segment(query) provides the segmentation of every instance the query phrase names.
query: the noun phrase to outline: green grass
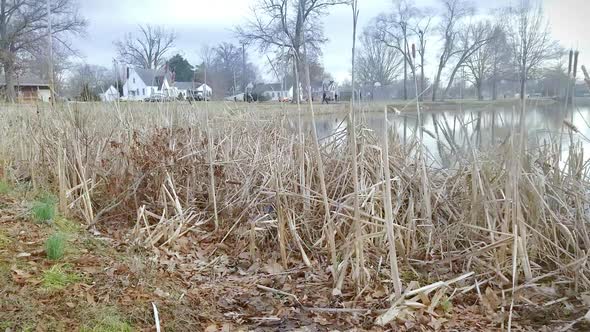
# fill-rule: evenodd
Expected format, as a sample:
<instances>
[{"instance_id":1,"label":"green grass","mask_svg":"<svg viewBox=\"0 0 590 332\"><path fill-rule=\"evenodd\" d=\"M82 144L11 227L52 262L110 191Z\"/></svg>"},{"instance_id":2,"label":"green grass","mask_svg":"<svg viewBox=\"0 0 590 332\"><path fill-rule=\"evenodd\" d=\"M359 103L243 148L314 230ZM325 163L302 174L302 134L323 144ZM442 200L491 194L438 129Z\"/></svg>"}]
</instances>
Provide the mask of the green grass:
<instances>
[{"instance_id":1,"label":"green grass","mask_svg":"<svg viewBox=\"0 0 590 332\"><path fill-rule=\"evenodd\" d=\"M80 225L72 221L62 217L58 217L54 219L54 223L57 229L61 232L67 234L74 234L79 233L82 229Z\"/></svg>"},{"instance_id":2,"label":"green grass","mask_svg":"<svg viewBox=\"0 0 590 332\"><path fill-rule=\"evenodd\" d=\"M80 332L128 332L135 331L129 323L122 319L115 309L110 307L105 307L103 308L99 308L96 317L90 325L85 325L81 327Z\"/></svg>"},{"instance_id":3,"label":"green grass","mask_svg":"<svg viewBox=\"0 0 590 332\"><path fill-rule=\"evenodd\" d=\"M0 194L8 194L11 190L11 186L10 188L9 184L4 181L0 180Z\"/></svg>"},{"instance_id":4,"label":"green grass","mask_svg":"<svg viewBox=\"0 0 590 332\"><path fill-rule=\"evenodd\" d=\"M69 271L69 265L54 265L52 268L44 272L43 275L42 284L45 289L52 290L57 290L62 289L66 287L71 284L75 283L81 280L80 276L76 274Z\"/></svg>"},{"instance_id":5,"label":"green grass","mask_svg":"<svg viewBox=\"0 0 590 332\"><path fill-rule=\"evenodd\" d=\"M4 233L0 230L0 249L4 249L6 247L12 242L10 238Z\"/></svg>"},{"instance_id":6,"label":"green grass","mask_svg":"<svg viewBox=\"0 0 590 332\"><path fill-rule=\"evenodd\" d=\"M51 221L55 218L56 214L56 201L54 197L49 195L45 195L33 203L31 211L33 218L36 222L47 222Z\"/></svg>"},{"instance_id":7,"label":"green grass","mask_svg":"<svg viewBox=\"0 0 590 332\"><path fill-rule=\"evenodd\" d=\"M45 251L48 258L52 260L57 260L61 259L64 255L66 248L66 240L65 236L59 233L55 233L49 237L46 241L45 246Z\"/></svg>"}]
</instances>

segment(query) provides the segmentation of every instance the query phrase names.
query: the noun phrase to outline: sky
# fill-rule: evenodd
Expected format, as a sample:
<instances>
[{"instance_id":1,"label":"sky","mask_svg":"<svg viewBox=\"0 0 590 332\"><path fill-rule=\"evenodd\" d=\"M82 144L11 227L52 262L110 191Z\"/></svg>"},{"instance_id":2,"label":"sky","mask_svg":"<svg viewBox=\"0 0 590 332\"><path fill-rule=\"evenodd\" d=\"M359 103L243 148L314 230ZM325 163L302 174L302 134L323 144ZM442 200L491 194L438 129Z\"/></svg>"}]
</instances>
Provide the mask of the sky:
<instances>
[{"instance_id":1,"label":"sky","mask_svg":"<svg viewBox=\"0 0 590 332\"><path fill-rule=\"evenodd\" d=\"M116 54L113 42L122 38L126 33L136 31L138 24L150 24L161 25L176 32L178 38L175 51L181 54L194 64L199 62L199 51L203 45L213 46L222 42L237 42L232 30L236 25L246 21L251 7L257 0L166 0L80 0L82 15L88 19L89 24L86 35L75 39L75 44L82 57L81 62L106 66L112 66ZM590 18L590 0L543 0L543 5L552 28L553 36L566 48L578 48L580 52L580 63L590 65L590 35L588 22ZM323 49L323 62L326 69L338 82L350 77L352 38L352 12L349 6L340 6L333 8L324 20L325 34L329 41ZM359 27L360 31L379 13L390 11L392 0L359 0ZM268 80L273 80L265 56L258 54L256 49L248 50L251 60L259 66L261 74ZM499 7L519 0L473 0L480 13L486 13L492 6ZM433 7L437 4L437 0L417 0L415 4ZM434 58L426 66L427 72L434 71Z\"/></svg>"}]
</instances>

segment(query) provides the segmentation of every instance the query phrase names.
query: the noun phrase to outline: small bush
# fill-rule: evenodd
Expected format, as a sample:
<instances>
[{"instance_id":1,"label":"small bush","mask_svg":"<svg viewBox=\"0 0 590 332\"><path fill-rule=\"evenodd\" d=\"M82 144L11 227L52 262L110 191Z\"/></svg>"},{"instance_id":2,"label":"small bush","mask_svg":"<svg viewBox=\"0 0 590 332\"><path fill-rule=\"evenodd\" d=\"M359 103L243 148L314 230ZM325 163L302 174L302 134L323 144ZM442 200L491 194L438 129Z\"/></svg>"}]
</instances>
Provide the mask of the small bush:
<instances>
[{"instance_id":1,"label":"small bush","mask_svg":"<svg viewBox=\"0 0 590 332\"><path fill-rule=\"evenodd\" d=\"M43 273L43 277L42 284L44 288L51 290L57 290L62 289L73 283L77 282L81 279L79 276L73 273L68 272L67 266L63 265L55 265L50 269Z\"/></svg>"},{"instance_id":2,"label":"small bush","mask_svg":"<svg viewBox=\"0 0 590 332\"><path fill-rule=\"evenodd\" d=\"M62 258L65 252L66 240L64 236L58 233L56 233L47 239L45 247L46 254L49 259L54 260L58 260Z\"/></svg>"},{"instance_id":3,"label":"small bush","mask_svg":"<svg viewBox=\"0 0 590 332\"><path fill-rule=\"evenodd\" d=\"M32 209L31 209L33 217L37 222L46 222L50 221L54 219L56 214L56 204L55 199L51 196L45 196L40 199L34 203Z\"/></svg>"}]
</instances>

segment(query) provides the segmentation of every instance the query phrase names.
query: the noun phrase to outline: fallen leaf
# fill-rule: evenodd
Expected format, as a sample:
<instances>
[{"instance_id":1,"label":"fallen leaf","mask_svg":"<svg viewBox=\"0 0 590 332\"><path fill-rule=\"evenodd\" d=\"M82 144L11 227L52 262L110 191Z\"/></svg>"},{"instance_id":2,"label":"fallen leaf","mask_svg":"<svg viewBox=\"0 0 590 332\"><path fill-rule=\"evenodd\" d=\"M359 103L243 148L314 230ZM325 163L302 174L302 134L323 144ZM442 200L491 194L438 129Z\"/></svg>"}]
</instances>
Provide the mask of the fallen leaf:
<instances>
[{"instance_id":1,"label":"fallen leaf","mask_svg":"<svg viewBox=\"0 0 590 332\"><path fill-rule=\"evenodd\" d=\"M154 294L158 296L163 298L167 298L170 297L170 294L158 288L154 291Z\"/></svg>"},{"instance_id":2,"label":"fallen leaf","mask_svg":"<svg viewBox=\"0 0 590 332\"><path fill-rule=\"evenodd\" d=\"M31 255L31 253L23 252L16 255L17 258L30 257Z\"/></svg>"},{"instance_id":3,"label":"fallen leaf","mask_svg":"<svg viewBox=\"0 0 590 332\"><path fill-rule=\"evenodd\" d=\"M213 325L209 325L204 331L205 332L217 332L218 330L218 328L216 324L211 324Z\"/></svg>"}]
</instances>

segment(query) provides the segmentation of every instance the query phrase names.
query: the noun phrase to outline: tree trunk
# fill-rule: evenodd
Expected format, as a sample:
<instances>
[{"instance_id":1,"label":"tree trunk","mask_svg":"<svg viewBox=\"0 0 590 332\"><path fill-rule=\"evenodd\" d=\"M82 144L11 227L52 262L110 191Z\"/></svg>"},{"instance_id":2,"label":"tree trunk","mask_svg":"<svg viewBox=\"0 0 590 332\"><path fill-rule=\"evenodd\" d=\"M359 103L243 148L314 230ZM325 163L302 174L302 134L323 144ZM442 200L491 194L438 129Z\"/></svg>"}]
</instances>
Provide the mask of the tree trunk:
<instances>
[{"instance_id":1,"label":"tree trunk","mask_svg":"<svg viewBox=\"0 0 590 332\"><path fill-rule=\"evenodd\" d=\"M294 60L293 67L293 76L295 79L295 81L293 85L293 91L292 104L296 104L300 103L300 99L299 88L300 82L298 68L298 61L296 57L294 57L293 62Z\"/></svg>"},{"instance_id":2,"label":"tree trunk","mask_svg":"<svg viewBox=\"0 0 590 332\"><path fill-rule=\"evenodd\" d=\"M497 81L495 77L493 77L491 82L492 86L492 100L497 100Z\"/></svg>"},{"instance_id":3,"label":"tree trunk","mask_svg":"<svg viewBox=\"0 0 590 332\"><path fill-rule=\"evenodd\" d=\"M6 86L5 91L5 95L6 101L12 103L16 101L16 93L14 83L14 77L15 73L14 64L11 60L8 60L3 62L5 77Z\"/></svg>"},{"instance_id":4,"label":"tree trunk","mask_svg":"<svg viewBox=\"0 0 590 332\"><path fill-rule=\"evenodd\" d=\"M476 80L476 82L477 96L479 101L483 101L484 100L482 91L482 87L483 85L481 80Z\"/></svg>"},{"instance_id":5,"label":"tree trunk","mask_svg":"<svg viewBox=\"0 0 590 332\"><path fill-rule=\"evenodd\" d=\"M525 99L526 91L526 82L528 74L527 68L526 53L523 56L521 73L520 82L520 99L523 100Z\"/></svg>"},{"instance_id":6,"label":"tree trunk","mask_svg":"<svg viewBox=\"0 0 590 332\"><path fill-rule=\"evenodd\" d=\"M437 101L437 94L440 83L443 67L441 66L439 66L435 79L432 89L432 102Z\"/></svg>"},{"instance_id":7,"label":"tree trunk","mask_svg":"<svg viewBox=\"0 0 590 332\"><path fill-rule=\"evenodd\" d=\"M459 68L459 66L455 66L449 79L449 81L442 95L442 99L445 99L447 95L447 94L451 87L454 80L456 74Z\"/></svg>"}]
</instances>

